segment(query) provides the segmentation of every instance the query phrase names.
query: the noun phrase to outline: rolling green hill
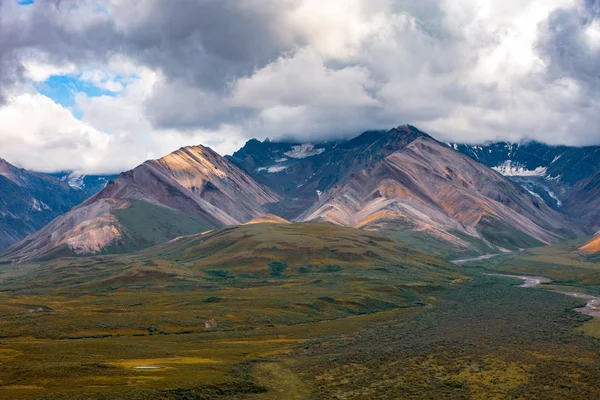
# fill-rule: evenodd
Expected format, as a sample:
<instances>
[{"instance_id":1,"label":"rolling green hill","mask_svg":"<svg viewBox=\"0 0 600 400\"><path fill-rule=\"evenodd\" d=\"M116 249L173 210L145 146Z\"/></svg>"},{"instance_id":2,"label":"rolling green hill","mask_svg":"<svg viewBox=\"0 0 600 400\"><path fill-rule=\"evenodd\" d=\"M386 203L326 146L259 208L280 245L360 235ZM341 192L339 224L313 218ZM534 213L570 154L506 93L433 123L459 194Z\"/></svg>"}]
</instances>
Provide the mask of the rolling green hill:
<instances>
[{"instance_id":1,"label":"rolling green hill","mask_svg":"<svg viewBox=\"0 0 600 400\"><path fill-rule=\"evenodd\" d=\"M322 223L298 224L255 224L223 228L201 234L181 237L155 247L129 254L57 259L41 263L26 276L26 288L37 286L47 291L61 291L73 286L96 290L109 286L113 288L129 288L133 285L147 286L152 283L166 287L177 287L183 290L200 285L206 288L269 286L285 285L299 286L331 279L327 285L349 284L353 282L371 288L389 286L391 281L399 285L434 285L446 283L461 276L454 265L436 257L422 253L400 242L377 233ZM147 211L145 204L139 204L116 215L126 227L131 219L136 222L132 226L139 226L139 218L154 228L143 231L148 234L137 240L154 240L151 234L163 237L170 227L171 213L155 214ZM202 228L190 219L189 230ZM19 287L19 281L14 281L15 288Z\"/></svg>"}]
</instances>

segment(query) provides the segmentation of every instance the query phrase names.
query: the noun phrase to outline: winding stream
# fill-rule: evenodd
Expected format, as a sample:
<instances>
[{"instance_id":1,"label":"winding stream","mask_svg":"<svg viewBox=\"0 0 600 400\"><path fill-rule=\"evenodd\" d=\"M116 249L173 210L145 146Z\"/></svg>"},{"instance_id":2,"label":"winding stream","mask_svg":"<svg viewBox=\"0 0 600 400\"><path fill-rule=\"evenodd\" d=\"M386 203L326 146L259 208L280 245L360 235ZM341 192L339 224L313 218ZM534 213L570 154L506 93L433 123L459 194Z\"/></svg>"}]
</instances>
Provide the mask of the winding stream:
<instances>
[{"instance_id":1,"label":"winding stream","mask_svg":"<svg viewBox=\"0 0 600 400\"><path fill-rule=\"evenodd\" d=\"M531 288L539 286L540 284L551 283L552 281L551 279L546 277L540 276L513 275L499 274L486 274L490 276L495 276L511 278L517 278L522 280L525 282L518 287Z\"/></svg>"},{"instance_id":2,"label":"winding stream","mask_svg":"<svg viewBox=\"0 0 600 400\"><path fill-rule=\"evenodd\" d=\"M473 261L477 261L489 259L494 257L502 255L510 254L512 253L498 253L496 254L488 254L472 258L471 258L456 260L450 261L453 263L459 265L461 265L465 263Z\"/></svg>"},{"instance_id":3,"label":"winding stream","mask_svg":"<svg viewBox=\"0 0 600 400\"><path fill-rule=\"evenodd\" d=\"M600 318L600 297L597 297L583 293L575 292L555 291L555 292L572 297L583 299L587 301L587 303L585 307L574 309L579 313L596 318ZM534 288L544 284L553 282L550 278L539 276L513 275L503 274L486 274L492 276L521 279L525 282L518 287L527 288Z\"/></svg>"},{"instance_id":4,"label":"winding stream","mask_svg":"<svg viewBox=\"0 0 600 400\"><path fill-rule=\"evenodd\" d=\"M568 292L555 290L555 292L572 297L583 299L587 301L587 303L585 307L574 309L579 313L596 318L600 318L600 297L596 297L591 295L577 292ZM514 275L504 274L488 274L486 275L510 278L514 278L523 280L523 284L518 287L525 288L534 288L543 284L547 284L553 282L550 278L542 276ZM497 256L509 254L511 253L500 253L496 254L488 254L477 257L451 261L458 266L472 261L477 261L489 259Z\"/></svg>"}]
</instances>

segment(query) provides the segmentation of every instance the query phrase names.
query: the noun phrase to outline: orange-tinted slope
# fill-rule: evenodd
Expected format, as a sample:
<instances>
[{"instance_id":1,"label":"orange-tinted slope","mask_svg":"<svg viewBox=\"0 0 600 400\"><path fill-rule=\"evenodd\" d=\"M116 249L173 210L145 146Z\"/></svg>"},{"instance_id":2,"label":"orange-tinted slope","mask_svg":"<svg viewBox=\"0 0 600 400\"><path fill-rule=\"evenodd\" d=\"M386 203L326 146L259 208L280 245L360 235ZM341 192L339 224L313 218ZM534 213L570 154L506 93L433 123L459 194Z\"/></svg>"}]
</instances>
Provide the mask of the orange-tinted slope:
<instances>
[{"instance_id":1,"label":"orange-tinted slope","mask_svg":"<svg viewBox=\"0 0 600 400\"><path fill-rule=\"evenodd\" d=\"M599 233L589 242L585 245L580 248L580 251L586 254L592 254L599 253L600 251L600 233Z\"/></svg>"}]
</instances>

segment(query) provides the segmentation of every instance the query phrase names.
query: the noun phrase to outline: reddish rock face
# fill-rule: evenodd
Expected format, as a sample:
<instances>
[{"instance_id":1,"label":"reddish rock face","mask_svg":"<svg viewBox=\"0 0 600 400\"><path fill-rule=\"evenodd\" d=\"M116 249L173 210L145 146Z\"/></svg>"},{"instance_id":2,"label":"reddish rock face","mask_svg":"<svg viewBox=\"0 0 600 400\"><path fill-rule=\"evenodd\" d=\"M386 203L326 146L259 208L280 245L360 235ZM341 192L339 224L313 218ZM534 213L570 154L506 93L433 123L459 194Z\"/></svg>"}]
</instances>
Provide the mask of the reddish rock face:
<instances>
[{"instance_id":1,"label":"reddish rock face","mask_svg":"<svg viewBox=\"0 0 600 400\"><path fill-rule=\"evenodd\" d=\"M402 149L393 153L372 167L355 173L321 196L319 202L298 218L302 221L320 220L357 228L376 229L415 230L428 232L457 245L467 245L464 241L451 233L458 232L487 240L482 233L484 224L500 224L511 232L519 232L541 243L552 243L561 239L563 234L574 236L583 234L565 217L531 196L522 188L517 186L498 173L455 151L429 137L421 136Z\"/></svg>"}]
</instances>

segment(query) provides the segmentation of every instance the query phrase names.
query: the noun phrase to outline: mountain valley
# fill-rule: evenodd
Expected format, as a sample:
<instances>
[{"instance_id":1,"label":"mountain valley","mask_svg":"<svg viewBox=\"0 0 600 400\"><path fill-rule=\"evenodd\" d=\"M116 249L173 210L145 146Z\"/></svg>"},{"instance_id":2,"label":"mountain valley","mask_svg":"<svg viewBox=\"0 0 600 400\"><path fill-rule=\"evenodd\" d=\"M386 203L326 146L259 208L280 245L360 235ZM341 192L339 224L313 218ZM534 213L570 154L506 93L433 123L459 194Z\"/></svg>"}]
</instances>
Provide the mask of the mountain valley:
<instances>
[{"instance_id":1,"label":"mountain valley","mask_svg":"<svg viewBox=\"0 0 600 400\"><path fill-rule=\"evenodd\" d=\"M584 298L564 296L565 291L597 297L600 283L597 225L598 175L594 148L547 150L543 144L505 152L507 144L491 144L483 150L443 143L409 124L386 131L369 131L353 139L310 144L251 140L235 154L223 157L202 145L183 148L114 177L40 174L5 166L0 179L17 199L40 200L63 213L35 221L48 224L0 253L0 399L98 399L275 399L386 398L381 393L401 393L400 398L513 398L575 399L598 397L600 320L573 311L585 304ZM505 274L549 276L552 282L524 289ZM576 174L568 167L579 161ZM79 204L67 200L80 196Z\"/></svg>"}]
</instances>

